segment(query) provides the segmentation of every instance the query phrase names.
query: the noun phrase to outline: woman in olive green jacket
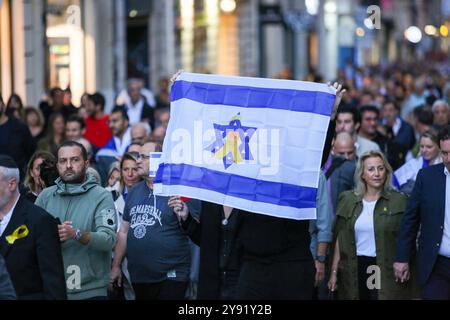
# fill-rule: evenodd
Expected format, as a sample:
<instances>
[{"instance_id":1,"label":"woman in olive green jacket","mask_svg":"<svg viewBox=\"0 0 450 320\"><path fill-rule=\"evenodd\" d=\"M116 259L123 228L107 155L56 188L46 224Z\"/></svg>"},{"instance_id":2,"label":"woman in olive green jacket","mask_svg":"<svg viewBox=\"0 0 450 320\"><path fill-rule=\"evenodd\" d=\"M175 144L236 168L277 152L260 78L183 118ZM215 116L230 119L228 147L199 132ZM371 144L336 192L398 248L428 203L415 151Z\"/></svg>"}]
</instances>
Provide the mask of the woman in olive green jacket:
<instances>
[{"instance_id":1,"label":"woman in olive green jacket","mask_svg":"<svg viewBox=\"0 0 450 320\"><path fill-rule=\"evenodd\" d=\"M334 237L335 241L332 267L329 284L330 291L338 290L339 299L365 300L390 299L410 299L416 297L418 292L413 273L409 281L402 283L395 281L393 267L396 251L396 242L402 215L406 207L407 196L392 189L391 183L392 177L392 169L383 154L377 151L371 151L365 153L360 157L355 174L355 190L341 193L339 199L334 230Z\"/></svg>"}]
</instances>

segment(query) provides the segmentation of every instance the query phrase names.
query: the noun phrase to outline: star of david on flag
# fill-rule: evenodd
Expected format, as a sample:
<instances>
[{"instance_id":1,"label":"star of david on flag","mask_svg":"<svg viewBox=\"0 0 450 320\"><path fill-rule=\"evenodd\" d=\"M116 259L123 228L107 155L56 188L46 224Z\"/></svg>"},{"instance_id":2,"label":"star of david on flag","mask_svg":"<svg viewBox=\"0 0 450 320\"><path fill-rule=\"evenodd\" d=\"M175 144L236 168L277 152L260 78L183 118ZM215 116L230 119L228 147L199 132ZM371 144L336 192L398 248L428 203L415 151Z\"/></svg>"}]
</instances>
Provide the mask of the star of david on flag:
<instances>
[{"instance_id":1,"label":"star of david on flag","mask_svg":"<svg viewBox=\"0 0 450 320\"><path fill-rule=\"evenodd\" d=\"M234 163L240 163L244 160L252 160L254 159L250 151L249 142L257 128L242 126L241 122L242 118L239 113L234 117L233 117L228 125L222 125L214 123L215 135L216 141L205 149L212 152L218 158L223 160L224 167L226 169Z\"/></svg>"}]
</instances>

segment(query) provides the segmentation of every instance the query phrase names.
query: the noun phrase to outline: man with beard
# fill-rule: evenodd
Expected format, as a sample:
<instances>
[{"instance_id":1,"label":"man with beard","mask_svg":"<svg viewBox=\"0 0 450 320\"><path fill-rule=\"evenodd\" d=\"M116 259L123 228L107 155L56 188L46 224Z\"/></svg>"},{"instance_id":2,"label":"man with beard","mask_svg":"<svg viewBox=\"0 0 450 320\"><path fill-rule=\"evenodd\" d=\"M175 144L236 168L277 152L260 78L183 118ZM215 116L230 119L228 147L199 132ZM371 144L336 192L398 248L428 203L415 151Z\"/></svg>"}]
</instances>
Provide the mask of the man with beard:
<instances>
[{"instance_id":1,"label":"man with beard","mask_svg":"<svg viewBox=\"0 0 450 320\"><path fill-rule=\"evenodd\" d=\"M109 169L113 163L121 158L127 151L128 147L131 143L132 140L131 135L131 129L129 126L129 120L126 109L121 106L116 106L112 111L109 120L109 126L114 136L107 142L105 146L98 151L95 157L97 168L103 182L106 182L106 179Z\"/></svg>"},{"instance_id":2,"label":"man with beard","mask_svg":"<svg viewBox=\"0 0 450 320\"><path fill-rule=\"evenodd\" d=\"M91 144L94 150L94 155L97 150L103 147L112 137L112 133L109 127L108 120L109 122L109 116L104 113L105 99L102 94L98 93L93 94L88 96L86 104L86 109L87 117L85 120L86 126L86 130L84 136Z\"/></svg>"},{"instance_id":3,"label":"man with beard","mask_svg":"<svg viewBox=\"0 0 450 320\"><path fill-rule=\"evenodd\" d=\"M0 154L7 155L13 158L19 168L21 178L23 178L26 168L27 163L36 149L36 145L27 126L21 121L13 117L8 117L6 113L6 107L0 93Z\"/></svg>"},{"instance_id":4,"label":"man with beard","mask_svg":"<svg viewBox=\"0 0 450 320\"><path fill-rule=\"evenodd\" d=\"M58 150L57 168L60 176L56 181L56 185L46 189L41 193L35 203L63 222L58 226L60 240L62 244L62 252L66 274L68 296L69 300L92 299L106 299L111 259L111 253L116 241L116 215L114 203L110 193L98 185L94 176L86 173L89 163L86 150L80 143L69 141L62 144Z\"/></svg>"}]
</instances>

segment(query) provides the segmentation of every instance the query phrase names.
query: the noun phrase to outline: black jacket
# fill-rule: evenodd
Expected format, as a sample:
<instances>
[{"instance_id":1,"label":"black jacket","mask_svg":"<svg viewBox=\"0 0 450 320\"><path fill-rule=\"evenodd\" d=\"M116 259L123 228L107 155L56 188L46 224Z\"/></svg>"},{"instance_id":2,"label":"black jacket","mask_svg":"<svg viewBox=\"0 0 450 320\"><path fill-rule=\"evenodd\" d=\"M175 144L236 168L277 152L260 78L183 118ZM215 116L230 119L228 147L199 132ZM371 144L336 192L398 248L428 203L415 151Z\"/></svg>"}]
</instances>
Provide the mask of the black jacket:
<instances>
[{"instance_id":1,"label":"black jacket","mask_svg":"<svg viewBox=\"0 0 450 320\"><path fill-rule=\"evenodd\" d=\"M36 145L26 124L15 118L9 117L8 121L2 125L0 125L0 154L8 155L14 159L19 167L21 178L23 178L29 160L36 149Z\"/></svg>"},{"instance_id":2,"label":"black jacket","mask_svg":"<svg viewBox=\"0 0 450 320\"><path fill-rule=\"evenodd\" d=\"M5 262L2 256L0 254L0 300L15 300L16 296L15 291L11 282L9 274L6 268Z\"/></svg>"},{"instance_id":3,"label":"black jacket","mask_svg":"<svg viewBox=\"0 0 450 320\"><path fill-rule=\"evenodd\" d=\"M146 103L144 103L144 106L142 110L141 117L141 121L145 121L148 122L152 129L152 130L155 129L155 125L154 112L153 108L151 107Z\"/></svg>"},{"instance_id":4,"label":"black jacket","mask_svg":"<svg viewBox=\"0 0 450 320\"><path fill-rule=\"evenodd\" d=\"M393 138L389 139L389 138L377 132L377 135L372 141L378 144L381 150L386 156L389 163L394 171L400 167L405 163L406 154L408 150L398 144Z\"/></svg>"},{"instance_id":5,"label":"black jacket","mask_svg":"<svg viewBox=\"0 0 450 320\"><path fill-rule=\"evenodd\" d=\"M20 196L7 227L0 238L0 254L4 257L8 271L17 294L18 299L28 300L55 299L66 299L66 286L63 262L57 225L57 221L43 209L34 205L24 197ZM12 244L8 243L6 237L13 234L20 226L26 226L28 233L25 237L15 240Z\"/></svg>"},{"instance_id":6,"label":"black jacket","mask_svg":"<svg viewBox=\"0 0 450 320\"><path fill-rule=\"evenodd\" d=\"M198 299L211 299L215 300L220 298L220 288L219 259L221 238L220 239L223 206L221 205L203 201L200 217L200 223L190 216L182 225L183 228L194 243L200 247L200 261L199 270ZM240 249L239 239L235 238L229 259L234 261L228 261L227 265L240 265L242 251ZM244 213L237 209L233 209L233 215L236 215L236 224L239 228L241 218Z\"/></svg>"},{"instance_id":7,"label":"black jacket","mask_svg":"<svg viewBox=\"0 0 450 320\"><path fill-rule=\"evenodd\" d=\"M396 261L415 263L413 259L417 236L420 226L420 234L418 239L417 262L417 269L420 283L422 286L426 284L433 270L440 248L444 231L445 217L446 185L446 177L444 171L444 164L440 163L420 170L417 176L415 185L402 218L398 237Z\"/></svg>"},{"instance_id":8,"label":"black jacket","mask_svg":"<svg viewBox=\"0 0 450 320\"><path fill-rule=\"evenodd\" d=\"M243 261L256 261L262 263L269 264L277 262L300 261L312 261L312 255L310 249L310 244L311 240L309 230L309 220L296 220L276 217L254 213L252 214L244 214L241 219L241 225L239 231L238 236L243 252Z\"/></svg>"},{"instance_id":9,"label":"black jacket","mask_svg":"<svg viewBox=\"0 0 450 320\"><path fill-rule=\"evenodd\" d=\"M155 129L155 123L154 112L153 108L149 106L145 101L144 103L140 118L141 121L149 123L150 127L151 125L152 130ZM128 109L128 108L126 104L121 106L126 109L127 111Z\"/></svg>"}]
</instances>

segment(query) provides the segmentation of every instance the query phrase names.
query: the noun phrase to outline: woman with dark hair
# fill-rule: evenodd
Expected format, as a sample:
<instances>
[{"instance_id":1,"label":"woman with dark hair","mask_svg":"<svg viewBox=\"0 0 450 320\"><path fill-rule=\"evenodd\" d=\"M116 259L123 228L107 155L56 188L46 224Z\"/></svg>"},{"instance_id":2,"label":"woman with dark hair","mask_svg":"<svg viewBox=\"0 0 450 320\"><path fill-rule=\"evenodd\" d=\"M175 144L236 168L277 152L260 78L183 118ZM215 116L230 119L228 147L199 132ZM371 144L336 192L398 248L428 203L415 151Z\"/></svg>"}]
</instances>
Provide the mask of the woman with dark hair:
<instances>
[{"instance_id":1,"label":"woman with dark hair","mask_svg":"<svg viewBox=\"0 0 450 320\"><path fill-rule=\"evenodd\" d=\"M21 178L23 178L26 170L27 163L36 149L36 145L26 124L22 121L13 116L8 116L6 105L5 105L0 92L0 152L5 155L8 155L14 159L19 168Z\"/></svg>"},{"instance_id":2,"label":"woman with dark hair","mask_svg":"<svg viewBox=\"0 0 450 320\"><path fill-rule=\"evenodd\" d=\"M49 123L48 132L45 138L41 139L38 144L38 150L42 150L50 152L55 156L57 156L57 152L59 145L63 143L65 139L65 121L63 115L60 113L53 113L49 119Z\"/></svg>"},{"instance_id":3,"label":"woman with dark hair","mask_svg":"<svg viewBox=\"0 0 450 320\"><path fill-rule=\"evenodd\" d=\"M24 184L25 189L24 194L28 199L34 203L37 197L41 192L45 188L49 186L46 178L41 177L41 167L52 167L56 170L56 158L50 153L46 151L36 151L33 155L29 161L25 177Z\"/></svg>"},{"instance_id":4,"label":"woman with dark hair","mask_svg":"<svg viewBox=\"0 0 450 320\"><path fill-rule=\"evenodd\" d=\"M411 299L418 296L418 288L415 282L415 272L412 273L411 281L404 283L396 282L393 268L396 252L396 246L401 220L407 204L407 196L393 189L391 184L392 178L392 169L383 153L376 151L369 151L360 156L355 173L355 189L341 193L337 209L334 230L334 252L332 262L330 279L328 285L332 292L338 289L338 298L344 300L378 300Z\"/></svg>"},{"instance_id":5,"label":"woman with dark hair","mask_svg":"<svg viewBox=\"0 0 450 320\"><path fill-rule=\"evenodd\" d=\"M19 95L13 93L8 100L6 107L6 112L8 116L12 116L18 119L22 120L24 116L24 107L21 99Z\"/></svg>"},{"instance_id":6,"label":"woman with dark hair","mask_svg":"<svg viewBox=\"0 0 450 320\"><path fill-rule=\"evenodd\" d=\"M29 129L32 136L36 143L37 144L39 140L43 138L44 134L44 118L42 113L39 109L32 107L26 107L24 111L24 120Z\"/></svg>"}]
</instances>

